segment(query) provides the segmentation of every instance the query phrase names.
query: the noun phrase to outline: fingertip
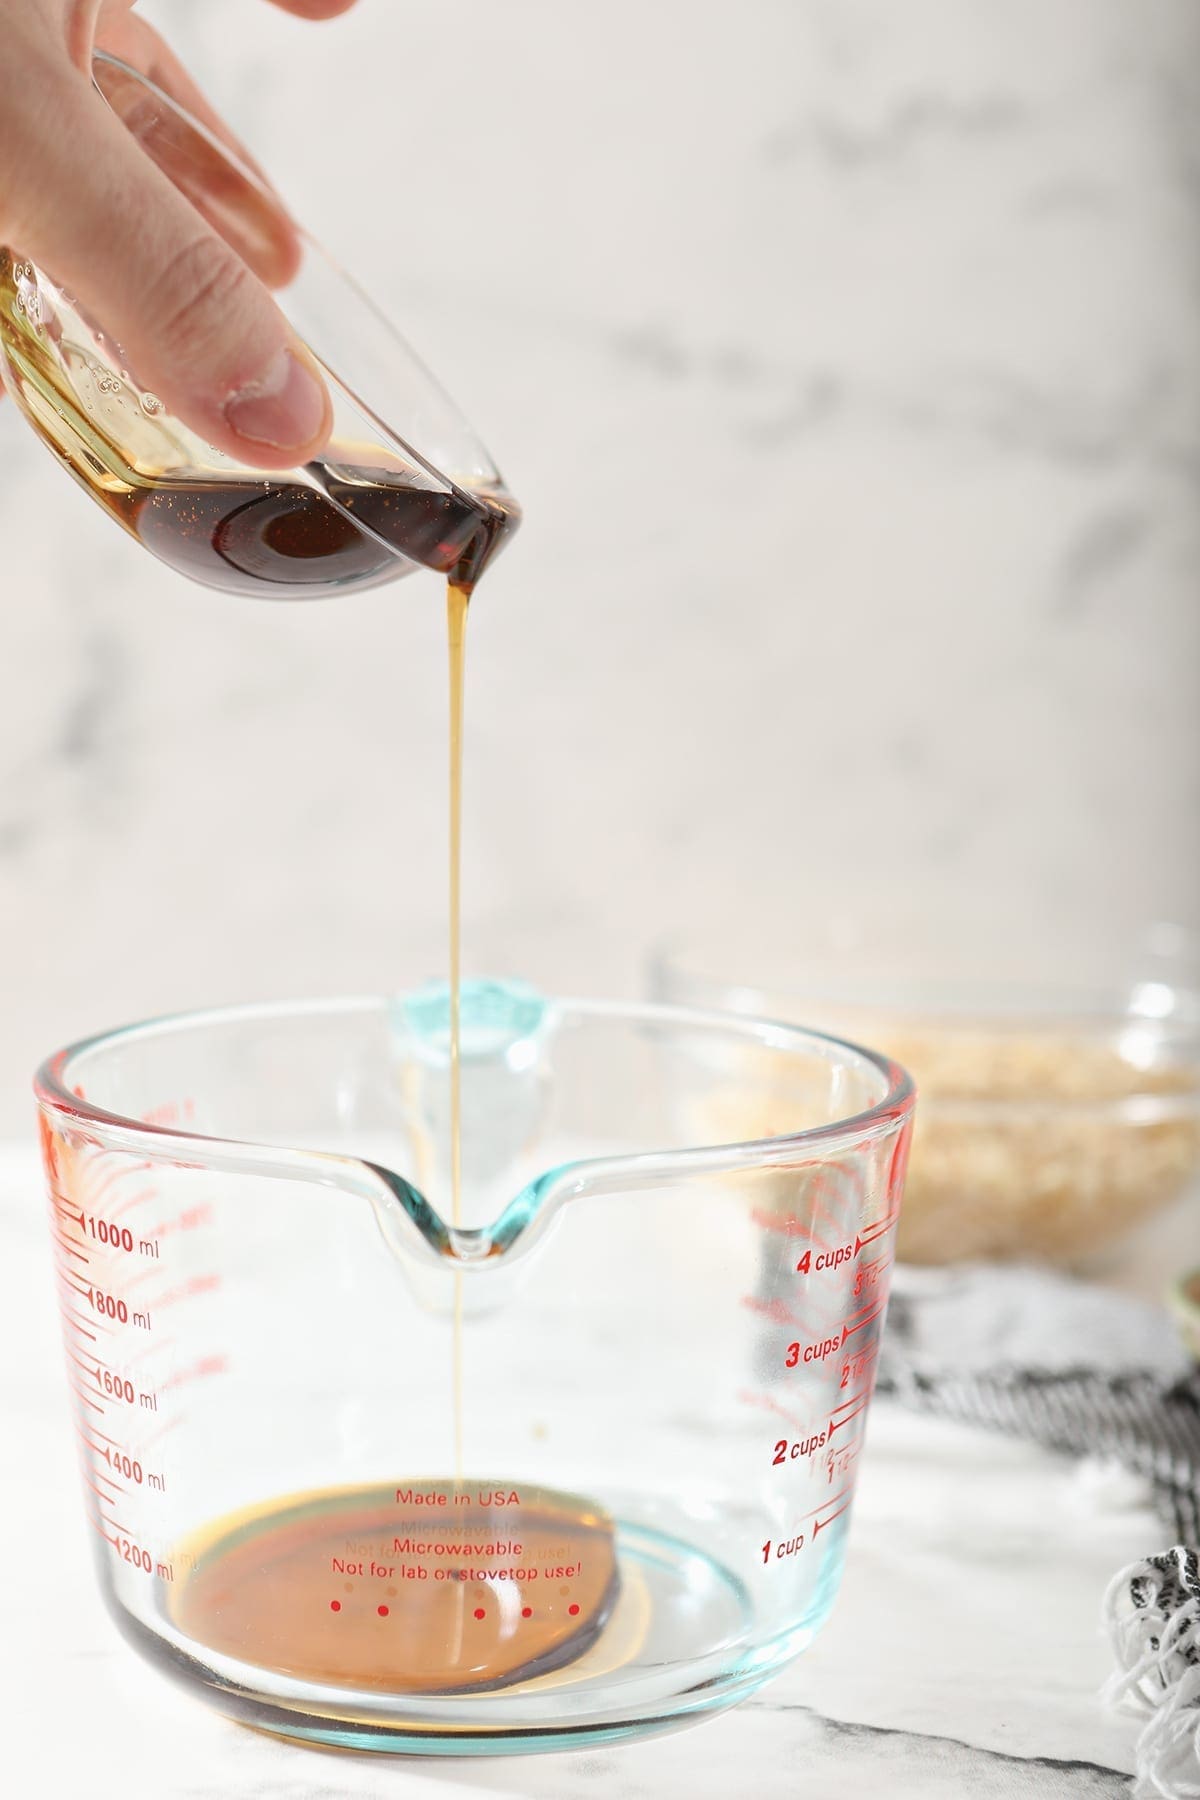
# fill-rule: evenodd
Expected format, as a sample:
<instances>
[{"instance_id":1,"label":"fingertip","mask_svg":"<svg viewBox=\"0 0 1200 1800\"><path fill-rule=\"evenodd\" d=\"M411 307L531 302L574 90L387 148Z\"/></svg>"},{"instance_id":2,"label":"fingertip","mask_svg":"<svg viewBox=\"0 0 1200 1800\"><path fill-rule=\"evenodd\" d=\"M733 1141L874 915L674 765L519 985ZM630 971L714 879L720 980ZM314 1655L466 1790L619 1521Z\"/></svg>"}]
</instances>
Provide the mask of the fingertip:
<instances>
[{"instance_id":1,"label":"fingertip","mask_svg":"<svg viewBox=\"0 0 1200 1800\"><path fill-rule=\"evenodd\" d=\"M273 0L276 5L292 14L313 21L331 19L345 13L355 4L357 0Z\"/></svg>"},{"instance_id":2,"label":"fingertip","mask_svg":"<svg viewBox=\"0 0 1200 1800\"><path fill-rule=\"evenodd\" d=\"M221 409L222 420L233 440L234 452L248 463L273 468L293 467L310 459L326 444L332 430L333 416L331 398L311 353L294 338L275 355L259 377L247 382L227 397Z\"/></svg>"}]
</instances>

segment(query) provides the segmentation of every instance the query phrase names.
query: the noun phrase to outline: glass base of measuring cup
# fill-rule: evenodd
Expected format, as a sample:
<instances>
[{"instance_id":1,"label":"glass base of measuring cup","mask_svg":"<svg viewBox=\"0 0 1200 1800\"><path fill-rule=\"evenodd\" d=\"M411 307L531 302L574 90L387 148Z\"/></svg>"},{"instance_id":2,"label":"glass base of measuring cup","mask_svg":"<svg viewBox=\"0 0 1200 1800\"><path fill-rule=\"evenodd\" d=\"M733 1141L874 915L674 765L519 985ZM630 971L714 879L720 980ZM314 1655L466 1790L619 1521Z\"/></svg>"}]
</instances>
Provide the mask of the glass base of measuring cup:
<instances>
[{"instance_id":1,"label":"glass base of measuring cup","mask_svg":"<svg viewBox=\"0 0 1200 1800\"><path fill-rule=\"evenodd\" d=\"M604 1610L555 1662L531 1673L513 1660L511 1679L471 1691L390 1686L381 1668L360 1685L308 1679L293 1669L257 1665L214 1649L178 1628L178 1595L165 1595L161 1624L153 1630L109 1597L124 1635L154 1664L229 1717L268 1733L319 1744L390 1753L466 1755L565 1749L669 1730L731 1706L765 1682L812 1639L827 1610L766 1643L756 1631L753 1604L742 1582L712 1557L646 1522L612 1522L614 1580Z\"/></svg>"}]
</instances>

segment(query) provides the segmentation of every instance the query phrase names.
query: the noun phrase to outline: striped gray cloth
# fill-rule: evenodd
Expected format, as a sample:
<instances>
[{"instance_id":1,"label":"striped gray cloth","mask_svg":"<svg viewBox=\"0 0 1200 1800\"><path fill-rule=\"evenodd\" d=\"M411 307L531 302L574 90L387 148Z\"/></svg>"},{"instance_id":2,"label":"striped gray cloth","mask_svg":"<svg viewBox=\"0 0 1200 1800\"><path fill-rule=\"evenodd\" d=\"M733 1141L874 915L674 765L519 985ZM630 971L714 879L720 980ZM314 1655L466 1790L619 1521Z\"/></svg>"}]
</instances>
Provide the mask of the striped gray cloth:
<instances>
[{"instance_id":1,"label":"striped gray cloth","mask_svg":"<svg viewBox=\"0 0 1200 1800\"><path fill-rule=\"evenodd\" d=\"M1115 1575L1102 1604L1116 1665L1103 1698L1140 1715L1133 1800L1185 1800L1200 1795L1200 1365L1188 1364L1159 1310L1040 1271L976 1270L899 1274L875 1390L915 1410L1024 1438L1065 1454L1114 1461L1145 1480L1172 1548L1146 1557Z\"/></svg>"},{"instance_id":2,"label":"striped gray cloth","mask_svg":"<svg viewBox=\"0 0 1200 1800\"><path fill-rule=\"evenodd\" d=\"M1008 1368L964 1372L924 1370L890 1345L884 1352L877 1391L891 1394L908 1407L1035 1441L1050 1449L1077 1455L1109 1457L1149 1481L1164 1529L1174 1543L1200 1546L1200 1368L1168 1384L1153 1372L1107 1373L1087 1368L1048 1370Z\"/></svg>"}]
</instances>

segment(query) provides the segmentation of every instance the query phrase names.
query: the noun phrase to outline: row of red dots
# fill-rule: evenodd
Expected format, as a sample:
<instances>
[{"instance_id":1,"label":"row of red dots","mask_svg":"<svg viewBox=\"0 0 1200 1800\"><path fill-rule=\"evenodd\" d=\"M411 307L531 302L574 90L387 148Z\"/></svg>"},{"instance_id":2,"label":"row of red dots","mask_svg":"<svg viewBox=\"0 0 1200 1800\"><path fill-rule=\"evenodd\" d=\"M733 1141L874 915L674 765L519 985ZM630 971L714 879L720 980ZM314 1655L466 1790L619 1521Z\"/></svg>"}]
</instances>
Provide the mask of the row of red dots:
<instances>
[{"instance_id":1,"label":"row of red dots","mask_svg":"<svg viewBox=\"0 0 1200 1800\"><path fill-rule=\"evenodd\" d=\"M389 1617L390 1609L386 1604L380 1604L376 1609L379 1617ZM483 1620L486 1616L486 1609L477 1606L473 1615L476 1620ZM335 1599L330 1602L330 1611L337 1613L342 1609L342 1603ZM578 1604L573 1603L567 1609L569 1615L577 1616L581 1610ZM533 1616L533 1609L527 1606L522 1608L521 1613L522 1618L529 1618Z\"/></svg>"}]
</instances>

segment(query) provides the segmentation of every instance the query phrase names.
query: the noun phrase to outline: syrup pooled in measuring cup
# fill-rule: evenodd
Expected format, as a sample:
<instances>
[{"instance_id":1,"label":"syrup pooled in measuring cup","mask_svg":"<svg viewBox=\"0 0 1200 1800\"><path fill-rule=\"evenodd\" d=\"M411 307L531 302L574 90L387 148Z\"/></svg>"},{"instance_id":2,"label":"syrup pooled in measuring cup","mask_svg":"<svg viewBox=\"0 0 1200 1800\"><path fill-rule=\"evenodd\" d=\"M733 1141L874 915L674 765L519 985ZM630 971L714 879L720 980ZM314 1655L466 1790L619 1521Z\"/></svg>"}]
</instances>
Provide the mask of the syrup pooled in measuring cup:
<instances>
[{"instance_id":1,"label":"syrup pooled in measuring cup","mask_svg":"<svg viewBox=\"0 0 1200 1800\"><path fill-rule=\"evenodd\" d=\"M189 1571L169 1596L173 1623L190 1638L219 1654L319 1683L415 1694L451 1694L509 1687L575 1662L594 1642L611 1616L619 1592L613 1526L607 1515L575 1496L473 1481L465 1484L418 1483L326 1490L298 1495L218 1521L175 1551Z\"/></svg>"}]
</instances>

